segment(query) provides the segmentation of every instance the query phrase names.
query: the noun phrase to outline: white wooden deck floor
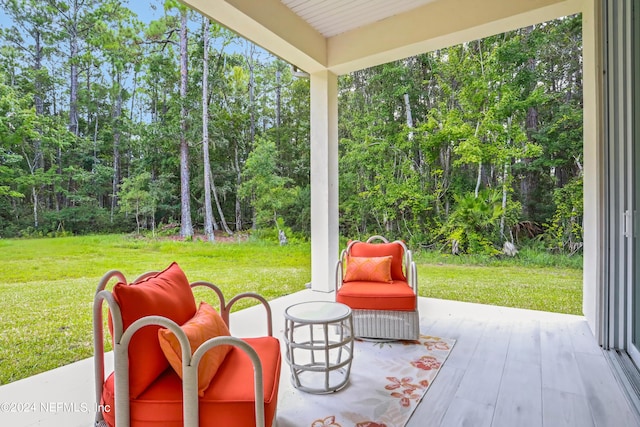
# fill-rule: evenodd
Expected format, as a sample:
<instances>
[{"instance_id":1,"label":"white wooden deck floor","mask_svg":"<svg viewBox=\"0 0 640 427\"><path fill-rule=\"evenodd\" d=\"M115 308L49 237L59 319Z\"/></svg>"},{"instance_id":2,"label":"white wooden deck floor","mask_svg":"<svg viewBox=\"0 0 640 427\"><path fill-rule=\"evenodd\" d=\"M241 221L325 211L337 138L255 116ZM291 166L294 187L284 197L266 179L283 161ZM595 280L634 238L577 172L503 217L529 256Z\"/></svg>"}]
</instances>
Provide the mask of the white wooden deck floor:
<instances>
[{"instance_id":1,"label":"white wooden deck floor","mask_svg":"<svg viewBox=\"0 0 640 427\"><path fill-rule=\"evenodd\" d=\"M449 426L495 426L522 427L526 426L627 427L640 426L640 421L631 409L602 352L582 317L440 300L420 298L421 333L457 339L456 345L441 371L406 427ZM94 401L93 360L87 359L76 363L0 387L0 426L22 427L35 426L87 427L92 425ZM282 336L284 308L297 302L316 300L332 300L334 295L307 290L272 301L274 336ZM266 330L261 308L255 307L232 314L231 333L237 336L251 336ZM281 381L288 381L289 369L283 365ZM111 370L109 358L106 369Z\"/></svg>"},{"instance_id":2,"label":"white wooden deck floor","mask_svg":"<svg viewBox=\"0 0 640 427\"><path fill-rule=\"evenodd\" d=\"M602 351L583 317L438 300L422 299L420 305L424 328L423 333L457 339L456 344L444 366L406 427L448 426L535 427L640 426L640 421L632 410Z\"/></svg>"}]
</instances>

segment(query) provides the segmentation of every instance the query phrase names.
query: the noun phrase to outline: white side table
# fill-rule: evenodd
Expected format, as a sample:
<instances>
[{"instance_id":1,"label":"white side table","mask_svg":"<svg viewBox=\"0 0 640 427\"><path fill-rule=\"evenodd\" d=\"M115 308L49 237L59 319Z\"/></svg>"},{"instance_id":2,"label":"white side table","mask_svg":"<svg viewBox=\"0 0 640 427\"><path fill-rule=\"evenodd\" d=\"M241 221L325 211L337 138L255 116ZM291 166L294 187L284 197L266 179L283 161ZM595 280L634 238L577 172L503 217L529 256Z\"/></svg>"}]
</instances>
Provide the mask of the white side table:
<instances>
[{"instance_id":1,"label":"white side table","mask_svg":"<svg viewBox=\"0 0 640 427\"><path fill-rule=\"evenodd\" d=\"M289 307L284 311L285 323L284 338L286 345L286 358L291 370L291 380L295 388L309 393L322 394L334 392L343 388L348 383L353 355L353 322L350 308L343 304L335 302L314 301L301 303Z\"/></svg>"}]
</instances>

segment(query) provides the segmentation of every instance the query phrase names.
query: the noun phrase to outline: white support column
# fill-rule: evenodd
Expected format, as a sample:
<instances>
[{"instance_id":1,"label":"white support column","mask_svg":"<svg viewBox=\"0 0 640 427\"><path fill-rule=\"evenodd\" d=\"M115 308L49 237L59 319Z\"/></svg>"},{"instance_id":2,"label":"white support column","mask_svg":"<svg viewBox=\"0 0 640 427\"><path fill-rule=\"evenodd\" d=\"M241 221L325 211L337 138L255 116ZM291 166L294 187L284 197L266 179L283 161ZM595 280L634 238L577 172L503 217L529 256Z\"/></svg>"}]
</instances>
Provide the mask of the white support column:
<instances>
[{"instance_id":1,"label":"white support column","mask_svg":"<svg viewBox=\"0 0 640 427\"><path fill-rule=\"evenodd\" d=\"M311 149L311 288L316 291L329 292L333 291L335 286L334 270L338 255L338 124L337 75L327 70L310 74L310 93L311 103L310 107Z\"/></svg>"},{"instance_id":2,"label":"white support column","mask_svg":"<svg viewBox=\"0 0 640 427\"><path fill-rule=\"evenodd\" d=\"M601 38L601 0L584 0L582 13L583 25L583 79L584 83L583 96L584 179L583 183L584 201L584 258L583 281L583 312L592 331L600 344L604 344L604 281L605 261L604 234L606 230L604 207L606 203L604 192L604 169L606 161L604 146L604 132L603 128L604 116L602 107L607 101L602 99L602 83L603 67L601 59L602 44Z\"/></svg>"}]
</instances>

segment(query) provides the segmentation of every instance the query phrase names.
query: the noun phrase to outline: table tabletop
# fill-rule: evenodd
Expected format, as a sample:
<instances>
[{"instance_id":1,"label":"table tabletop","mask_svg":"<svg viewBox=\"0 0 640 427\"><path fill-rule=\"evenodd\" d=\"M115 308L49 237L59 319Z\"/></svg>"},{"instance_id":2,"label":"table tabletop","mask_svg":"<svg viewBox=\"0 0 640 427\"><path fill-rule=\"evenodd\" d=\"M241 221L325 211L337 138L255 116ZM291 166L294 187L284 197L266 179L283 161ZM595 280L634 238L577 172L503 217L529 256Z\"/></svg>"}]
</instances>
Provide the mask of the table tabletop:
<instances>
[{"instance_id":1,"label":"table tabletop","mask_svg":"<svg viewBox=\"0 0 640 427\"><path fill-rule=\"evenodd\" d=\"M312 301L296 304L291 306L286 309L284 314L286 318L297 323L325 323L337 322L346 318L351 314L351 309L347 306L341 303L328 301Z\"/></svg>"}]
</instances>

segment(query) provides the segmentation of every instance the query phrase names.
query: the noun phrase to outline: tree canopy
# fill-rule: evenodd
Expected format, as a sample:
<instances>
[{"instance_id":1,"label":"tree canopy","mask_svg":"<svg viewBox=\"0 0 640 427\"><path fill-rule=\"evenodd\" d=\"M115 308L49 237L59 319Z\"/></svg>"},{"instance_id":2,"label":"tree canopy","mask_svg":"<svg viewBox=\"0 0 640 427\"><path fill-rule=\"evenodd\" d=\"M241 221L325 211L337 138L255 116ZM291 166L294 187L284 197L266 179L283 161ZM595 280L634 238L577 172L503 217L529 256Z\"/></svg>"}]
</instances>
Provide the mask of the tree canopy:
<instances>
[{"instance_id":1,"label":"tree canopy","mask_svg":"<svg viewBox=\"0 0 640 427\"><path fill-rule=\"evenodd\" d=\"M290 234L307 237L310 229L310 181L309 80L296 77L288 64L174 2L157 2L163 17L144 23L121 1L0 0L10 24L0 28L0 237L105 232L179 231L186 237L203 230L212 238L211 228L231 233L258 228L284 229ZM355 72L339 78L340 231L349 238L381 233L416 245L460 253L498 253L505 241L518 243L534 238L553 250L575 252L582 247L582 63L580 14Z\"/></svg>"}]
</instances>

